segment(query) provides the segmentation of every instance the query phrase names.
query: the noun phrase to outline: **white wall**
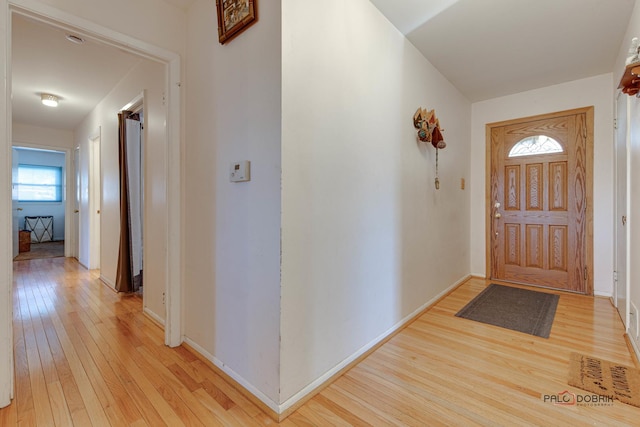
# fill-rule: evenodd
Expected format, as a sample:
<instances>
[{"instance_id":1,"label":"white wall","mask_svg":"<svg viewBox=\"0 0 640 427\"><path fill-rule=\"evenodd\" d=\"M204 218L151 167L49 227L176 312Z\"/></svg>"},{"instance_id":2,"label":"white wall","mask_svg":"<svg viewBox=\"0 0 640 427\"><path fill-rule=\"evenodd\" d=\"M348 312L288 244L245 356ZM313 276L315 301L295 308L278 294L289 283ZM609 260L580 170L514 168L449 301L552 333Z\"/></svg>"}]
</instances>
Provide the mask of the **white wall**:
<instances>
[{"instance_id":1,"label":"white wall","mask_svg":"<svg viewBox=\"0 0 640 427\"><path fill-rule=\"evenodd\" d=\"M471 105L367 0L283 1L282 140L282 238L281 401L285 407L328 375L469 272L469 191L460 189L460 178L468 178ZM439 152L440 190L434 188L435 148L418 146L412 120L417 107L436 109L448 146Z\"/></svg>"},{"instance_id":2,"label":"white wall","mask_svg":"<svg viewBox=\"0 0 640 427\"><path fill-rule=\"evenodd\" d=\"M60 241L65 239L65 212L66 186L63 182L62 194L63 200L60 202L22 202L16 205L23 209L20 213L20 220L19 229L25 229L25 216L53 216L53 240ZM18 149L17 153L19 160L19 164L62 167L63 181L66 175L66 162L65 153L48 151L42 151Z\"/></svg>"},{"instance_id":3,"label":"white wall","mask_svg":"<svg viewBox=\"0 0 640 427\"><path fill-rule=\"evenodd\" d=\"M471 150L471 177L470 181L472 214L471 219L471 273L482 276L486 275L485 216L486 211L485 202L486 197L485 180L486 124L501 121L589 106L594 106L594 156L595 162L593 179L594 191L593 197L589 196L589 201L594 207L594 292L598 295L612 295L613 289L613 178L613 127L612 74L605 74L598 76L476 103L472 107Z\"/></svg>"},{"instance_id":4,"label":"white wall","mask_svg":"<svg viewBox=\"0 0 640 427\"><path fill-rule=\"evenodd\" d=\"M275 409L279 394L280 248L280 206L281 74L280 1L260 2L259 21L244 33L222 46L217 41L215 1L196 0L188 12L188 40L186 86L185 203L185 233L184 332L186 340L238 381ZM230 163L241 160L251 160L251 182L229 183Z\"/></svg>"},{"instance_id":5,"label":"white wall","mask_svg":"<svg viewBox=\"0 0 640 427\"><path fill-rule=\"evenodd\" d=\"M31 125L27 124L14 122L12 126L12 137L14 145L34 146L53 149L58 148L69 149L73 148L74 139L72 131Z\"/></svg>"},{"instance_id":6,"label":"white wall","mask_svg":"<svg viewBox=\"0 0 640 427\"><path fill-rule=\"evenodd\" d=\"M640 264L636 261L640 255L640 130L640 101L636 98L632 98L630 118L631 136L629 147L628 180L630 199L628 203L628 228L629 250L628 259L630 259L628 280L629 284L629 300L636 308L640 308ZM640 2L636 2L634 9L631 15L627 31L620 48L614 73L613 85L616 89L623 74L630 42L633 37L640 37ZM634 322L635 326L628 325L631 339L635 346L636 352L640 357L640 338L637 334L640 330L636 313L636 319L631 318L629 322Z\"/></svg>"},{"instance_id":7,"label":"white wall","mask_svg":"<svg viewBox=\"0 0 640 427\"><path fill-rule=\"evenodd\" d=\"M120 205L118 145L118 122L117 113L128 103L145 91L145 187L144 198L145 202L144 221L145 225L144 244L144 307L160 320L166 318L162 295L165 291L166 281L167 223L165 206L167 202L166 176L167 158L166 110L163 99L166 78L164 65L153 61L141 59L138 65L100 102L75 131L76 145L80 147L81 164L89 165L89 143L100 128L102 187L100 269L103 280L111 286L115 286L119 241L120 219ZM80 221L89 229L88 213L81 210ZM89 246L81 244L81 249ZM81 234L84 238L88 233Z\"/></svg>"}]
</instances>

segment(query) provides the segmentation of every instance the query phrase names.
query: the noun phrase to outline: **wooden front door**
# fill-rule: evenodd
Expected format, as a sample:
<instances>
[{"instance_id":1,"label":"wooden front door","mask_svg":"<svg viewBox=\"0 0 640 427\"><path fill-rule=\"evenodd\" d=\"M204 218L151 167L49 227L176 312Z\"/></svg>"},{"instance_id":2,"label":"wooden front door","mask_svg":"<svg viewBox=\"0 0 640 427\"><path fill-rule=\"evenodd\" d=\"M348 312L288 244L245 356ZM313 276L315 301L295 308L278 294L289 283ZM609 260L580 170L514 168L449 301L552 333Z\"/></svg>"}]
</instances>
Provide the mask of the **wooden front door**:
<instances>
[{"instance_id":1,"label":"wooden front door","mask_svg":"<svg viewBox=\"0 0 640 427\"><path fill-rule=\"evenodd\" d=\"M488 136L490 140L490 176L489 237L491 257L490 278L584 293L592 293L588 280L587 247L587 143L590 127L587 110L575 110L537 118L531 118L488 126Z\"/></svg>"}]
</instances>

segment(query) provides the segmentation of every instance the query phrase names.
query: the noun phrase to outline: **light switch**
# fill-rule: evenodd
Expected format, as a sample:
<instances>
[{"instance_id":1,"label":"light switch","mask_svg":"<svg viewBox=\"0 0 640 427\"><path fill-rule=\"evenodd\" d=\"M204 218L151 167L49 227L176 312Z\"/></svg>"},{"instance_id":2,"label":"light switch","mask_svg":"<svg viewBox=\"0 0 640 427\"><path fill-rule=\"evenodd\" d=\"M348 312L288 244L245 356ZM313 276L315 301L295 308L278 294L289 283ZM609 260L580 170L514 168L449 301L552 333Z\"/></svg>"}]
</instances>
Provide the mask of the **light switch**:
<instances>
[{"instance_id":1,"label":"light switch","mask_svg":"<svg viewBox=\"0 0 640 427\"><path fill-rule=\"evenodd\" d=\"M231 164L230 173L230 182L243 182L250 181L250 161L242 161L236 162Z\"/></svg>"}]
</instances>

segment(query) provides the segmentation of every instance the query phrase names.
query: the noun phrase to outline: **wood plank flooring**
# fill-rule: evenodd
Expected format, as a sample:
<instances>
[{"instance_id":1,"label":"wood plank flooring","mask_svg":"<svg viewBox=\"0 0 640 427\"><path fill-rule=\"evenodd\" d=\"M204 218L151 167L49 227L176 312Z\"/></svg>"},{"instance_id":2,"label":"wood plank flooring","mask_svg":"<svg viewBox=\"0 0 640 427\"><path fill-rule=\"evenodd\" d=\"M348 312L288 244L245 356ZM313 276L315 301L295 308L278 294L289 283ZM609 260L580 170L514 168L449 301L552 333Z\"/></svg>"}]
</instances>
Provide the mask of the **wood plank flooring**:
<instances>
[{"instance_id":1,"label":"wood plank flooring","mask_svg":"<svg viewBox=\"0 0 640 427\"><path fill-rule=\"evenodd\" d=\"M544 401L544 397L568 390L581 397L589 394L566 384L569 355L573 350L628 365L636 363L625 344L622 325L609 300L562 293L549 340L454 317L456 312L489 284L485 280L473 279L465 283L279 424L286 426L388 426L461 425L465 426L584 425L640 425L640 409L616 401L611 404L562 406ZM14 262L14 321L16 376L16 397L12 405L0 411L0 426L256 426L276 424L186 348L171 349L163 345L163 332L143 314L140 297L117 295L101 283L95 273L86 270L73 259L54 258Z\"/></svg>"}]
</instances>

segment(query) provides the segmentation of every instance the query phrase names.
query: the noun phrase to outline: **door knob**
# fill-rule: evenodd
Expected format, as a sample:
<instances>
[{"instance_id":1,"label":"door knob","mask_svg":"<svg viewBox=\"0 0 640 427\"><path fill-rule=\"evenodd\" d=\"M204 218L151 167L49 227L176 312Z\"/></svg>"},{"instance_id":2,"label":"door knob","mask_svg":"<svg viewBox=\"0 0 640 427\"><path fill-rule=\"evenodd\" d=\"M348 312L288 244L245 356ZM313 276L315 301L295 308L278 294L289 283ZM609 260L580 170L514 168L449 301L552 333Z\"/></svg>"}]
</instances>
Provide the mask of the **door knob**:
<instances>
[{"instance_id":1,"label":"door knob","mask_svg":"<svg viewBox=\"0 0 640 427\"><path fill-rule=\"evenodd\" d=\"M494 216L497 220L498 219L501 218L501 214L498 212L496 212Z\"/></svg>"},{"instance_id":2,"label":"door knob","mask_svg":"<svg viewBox=\"0 0 640 427\"><path fill-rule=\"evenodd\" d=\"M74 213L78 213L79 211L80 210L76 209L75 208Z\"/></svg>"}]
</instances>

